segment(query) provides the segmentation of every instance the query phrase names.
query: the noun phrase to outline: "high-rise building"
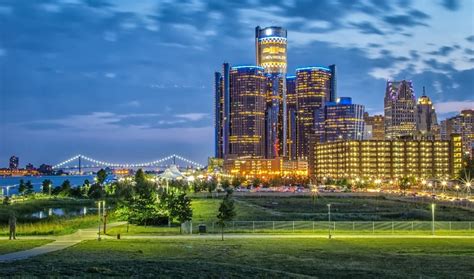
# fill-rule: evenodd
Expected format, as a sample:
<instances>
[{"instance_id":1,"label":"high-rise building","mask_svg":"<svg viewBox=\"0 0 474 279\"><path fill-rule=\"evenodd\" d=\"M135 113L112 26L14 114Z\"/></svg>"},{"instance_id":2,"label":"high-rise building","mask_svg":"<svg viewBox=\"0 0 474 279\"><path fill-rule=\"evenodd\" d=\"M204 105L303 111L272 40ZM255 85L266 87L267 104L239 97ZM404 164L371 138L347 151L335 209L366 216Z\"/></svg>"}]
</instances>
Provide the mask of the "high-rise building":
<instances>
[{"instance_id":1,"label":"high-rise building","mask_svg":"<svg viewBox=\"0 0 474 279\"><path fill-rule=\"evenodd\" d=\"M307 67L303 68L298 68L296 72L297 120L297 157L300 159L307 159L308 154L309 142L319 129L316 129L315 124L318 110L323 107L330 98L331 78L331 69L324 67Z\"/></svg>"},{"instance_id":2,"label":"high-rise building","mask_svg":"<svg viewBox=\"0 0 474 279\"><path fill-rule=\"evenodd\" d=\"M364 115L365 126L364 129L364 139L369 140L371 139L376 140L382 140L385 138L384 133L384 116L382 115L375 115L371 116L366 112Z\"/></svg>"},{"instance_id":3,"label":"high-rise building","mask_svg":"<svg viewBox=\"0 0 474 279\"><path fill-rule=\"evenodd\" d=\"M342 140L362 140L364 133L364 106L359 104L353 104L351 97L339 97L336 102L327 102L321 110L321 116L316 118L316 126L320 127L320 135L319 142ZM323 122L318 125L319 121Z\"/></svg>"},{"instance_id":4,"label":"high-rise building","mask_svg":"<svg viewBox=\"0 0 474 279\"><path fill-rule=\"evenodd\" d=\"M261 28L258 25L255 30L256 60L257 65L263 67L265 72L268 76L267 109L266 107L266 158L274 158L287 155L287 116L286 85L287 59L287 32L285 28L273 26Z\"/></svg>"},{"instance_id":5,"label":"high-rise building","mask_svg":"<svg viewBox=\"0 0 474 279\"><path fill-rule=\"evenodd\" d=\"M329 66L329 68L331 72L330 91L329 100L331 102L336 102L337 100L337 79L336 70L336 66L337 65L333 64Z\"/></svg>"},{"instance_id":6,"label":"high-rise building","mask_svg":"<svg viewBox=\"0 0 474 279\"><path fill-rule=\"evenodd\" d=\"M296 76L287 76L286 80L287 86L287 122L288 120L287 128L288 136L287 134L288 154L288 158L292 160L297 160L297 149L296 145L297 141L297 106L296 83Z\"/></svg>"},{"instance_id":7,"label":"high-rise building","mask_svg":"<svg viewBox=\"0 0 474 279\"><path fill-rule=\"evenodd\" d=\"M230 68L230 106L229 121L230 125L229 130L229 152L224 156L263 158L265 157L265 117L267 84L267 78L264 73L264 68L257 66L239 66Z\"/></svg>"},{"instance_id":8,"label":"high-rise building","mask_svg":"<svg viewBox=\"0 0 474 279\"><path fill-rule=\"evenodd\" d=\"M384 101L384 106L385 136L387 139L408 138L412 138L416 132L416 119L415 115L416 103L412 81L403 80L401 81L388 81Z\"/></svg>"},{"instance_id":9,"label":"high-rise building","mask_svg":"<svg viewBox=\"0 0 474 279\"><path fill-rule=\"evenodd\" d=\"M416 107L416 121L417 131L418 135L422 138L435 138L435 133L437 129L436 126L438 126L436 113L433 105L429 97L425 93L425 87L423 87L423 95L418 99Z\"/></svg>"},{"instance_id":10,"label":"high-rise building","mask_svg":"<svg viewBox=\"0 0 474 279\"><path fill-rule=\"evenodd\" d=\"M230 94L229 96L230 80L229 74L230 72L230 67L229 63L223 63L222 73L218 72L215 72L214 90L215 104L215 158L224 158L229 152L229 138L230 120L229 116L230 112Z\"/></svg>"},{"instance_id":11,"label":"high-rise building","mask_svg":"<svg viewBox=\"0 0 474 279\"><path fill-rule=\"evenodd\" d=\"M272 26L271 27L261 28L258 25L255 30L256 59L257 65L263 67L266 73L273 74L286 74L287 70L287 32L285 28Z\"/></svg>"},{"instance_id":12,"label":"high-rise building","mask_svg":"<svg viewBox=\"0 0 474 279\"><path fill-rule=\"evenodd\" d=\"M474 146L474 109L468 109L466 110L462 110L460 114L442 121L440 127L441 139L445 140L450 138L454 134L458 134L462 136L463 151L465 155L469 155L472 159L474 156L473 152Z\"/></svg>"},{"instance_id":13,"label":"high-rise building","mask_svg":"<svg viewBox=\"0 0 474 279\"><path fill-rule=\"evenodd\" d=\"M11 156L9 160L9 169L14 170L18 169L19 167L19 158L15 156Z\"/></svg>"}]
</instances>

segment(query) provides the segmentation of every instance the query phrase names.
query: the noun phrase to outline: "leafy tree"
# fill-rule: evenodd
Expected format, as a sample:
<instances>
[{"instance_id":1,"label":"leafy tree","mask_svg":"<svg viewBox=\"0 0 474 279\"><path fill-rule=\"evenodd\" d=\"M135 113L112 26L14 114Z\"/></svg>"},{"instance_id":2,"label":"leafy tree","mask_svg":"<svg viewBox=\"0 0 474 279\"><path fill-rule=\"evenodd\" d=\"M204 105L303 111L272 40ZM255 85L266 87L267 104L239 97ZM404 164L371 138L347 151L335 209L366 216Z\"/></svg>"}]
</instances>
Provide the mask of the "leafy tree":
<instances>
[{"instance_id":1,"label":"leafy tree","mask_svg":"<svg viewBox=\"0 0 474 279\"><path fill-rule=\"evenodd\" d=\"M104 191L102 186L97 183L94 183L89 189L87 193L87 196L92 199L99 200L97 199L102 199L105 195L105 191Z\"/></svg>"},{"instance_id":2,"label":"leafy tree","mask_svg":"<svg viewBox=\"0 0 474 279\"><path fill-rule=\"evenodd\" d=\"M100 169L97 173L97 181L101 186L104 183L107 177L107 174L105 170L104 169Z\"/></svg>"},{"instance_id":3,"label":"leafy tree","mask_svg":"<svg viewBox=\"0 0 474 279\"><path fill-rule=\"evenodd\" d=\"M140 185L144 185L146 182L146 178L145 174L142 169L138 169L135 175L135 181L137 185L140 184Z\"/></svg>"},{"instance_id":4,"label":"leafy tree","mask_svg":"<svg viewBox=\"0 0 474 279\"><path fill-rule=\"evenodd\" d=\"M211 193L216 190L217 186L217 182L216 178L213 177L211 180L207 181L206 187L209 193Z\"/></svg>"},{"instance_id":5,"label":"leafy tree","mask_svg":"<svg viewBox=\"0 0 474 279\"><path fill-rule=\"evenodd\" d=\"M244 179L242 177L238 176L234 177L232 181L232 185L234 188L238 187L243 183Z\"/></svg>"},{"instance_id":6,"label":"leafy tree","mask_svg":"<svg viewBox=\"0 0 474 279\"><path fill-rule=\"evenodd\" d=\"M221 181L221 185L224 190L227 190L231 185L232 184L228 181L230 180L225 179Z\"/></svg>"},{"instance_id":7,"label":"leafy tree","mask_svg":"<svg viewBox=\"0 0 474 279\"><path fill-rule=\"evenodd\" d=\"M24 193L28 195L34 193L34 188L32 182L29 180L28 180L25 185L25 191Z\"/></svg>"},{"instance_id":8,"label":"leafy tree","mask_svg":"<svg viewBox=\"0 0 474 279\"><path fill-rule=\"evenodd\" d=\"M234 201L232 195L232 191L233 190L229 189L226 194L220 205L218 214L217 216L218 220L217 224L221 226L221 232L222 242L224 239L224 232L225 222L227 222L232 221L236 214L234 205Z\"/></svg>"},{"instance_id":9,"label":"leafy tree","mask_svg":"<svg viewBox=\"0 0 474 279\"><path fill-rule=\"evenodd\" d=\"M191 200L187 197L185 192L178 193L174 192L171 194L165 194L166 205L169 215L170 220L177 219L182 226L183 223L192 219L192 214L193 214L191 206ZM180 225L180 233L181 231L181 227Z\"/></svg>"},{"instance_id":10,"label":"leafy tree","mask_svg":"<svg viewBox=\"0 0 474 279\"><path fill-rule=\"evenodd\" d=\"M399 186L400 190L404 192L410 188L412 184L410 178L406 177L404 177L400 179Z\"/></svg>"},{"instance_id":11,"label":"leafy tree","mask_svg":"<svg viewBox=\"0 0 474 279\"><path fill-rule=\"evenodd\" d=\"M71 185L70 181L67 178L66 181L65 179L61 185L60 192L59 194L63 196L70 196L71 188L72 188Z\"/></svg>"},{"instance_id":12,"label":"leafy tree","mask_svg":"<svg viewBox=\"0 0 474 279\"><path fill-rule=\"evenodd\" d=\"M21 179L19 183L19 192L21 195L25 194L26 188L26 187L25 183L23 179Z\"/></svg>"},{"instance_id":13,"label":"leafy tree","mask_svg":"<svg viewBox=\"0 0 474 279\"><path fill-rule=\"evenodd\" d=\"M42 183L42 193L45 194L49 194L50 187L52 187L52 181L48 179L45 179Z\"/></svg>"}]
</instances>

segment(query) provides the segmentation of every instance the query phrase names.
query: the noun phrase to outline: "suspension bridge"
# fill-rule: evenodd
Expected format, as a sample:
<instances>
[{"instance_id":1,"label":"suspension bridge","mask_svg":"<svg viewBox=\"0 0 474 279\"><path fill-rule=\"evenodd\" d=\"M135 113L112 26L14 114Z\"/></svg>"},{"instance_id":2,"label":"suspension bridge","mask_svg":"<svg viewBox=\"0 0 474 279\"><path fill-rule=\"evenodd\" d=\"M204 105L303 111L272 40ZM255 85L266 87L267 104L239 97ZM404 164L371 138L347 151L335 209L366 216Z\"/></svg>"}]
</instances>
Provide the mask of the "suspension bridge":
<instances>
[{"instance_id":1,"label":"suspension bridge","mask_svg":"<svg viewBox=\"0 0 474 279\"><path fill-rule=\"evenodd\" d=\"M122 168L126 169L139 168L162 168L167 167L171 164L179 166L177 161L184 163L184 166L194 168L200 169L204 168L204 165L194 161L175 154L170 155L153 161L137 163L120 163L110 162L99 160L80 154L78 154L53 166L53 169L57 170L64 169L78 169L80 173L83 169L104 168L106 167L111 168ZM167 161L169 164L167 165Z\"/></svg>"}]
</instances>

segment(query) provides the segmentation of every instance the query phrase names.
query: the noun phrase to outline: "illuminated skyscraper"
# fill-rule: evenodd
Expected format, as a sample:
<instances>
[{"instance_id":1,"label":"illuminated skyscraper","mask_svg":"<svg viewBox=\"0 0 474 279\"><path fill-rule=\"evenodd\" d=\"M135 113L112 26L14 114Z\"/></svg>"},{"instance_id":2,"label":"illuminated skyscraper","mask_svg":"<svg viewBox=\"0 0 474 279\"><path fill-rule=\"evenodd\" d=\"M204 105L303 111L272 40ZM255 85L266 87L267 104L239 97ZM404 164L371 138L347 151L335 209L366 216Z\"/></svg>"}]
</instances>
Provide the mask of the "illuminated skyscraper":
<instances>
[{"instance_id":1,"label":"illuminated skyscraper","mask_svg":"<svg viewBox=\"0 0 474 279\"><path fill-rule=\"evenodd\" d=\"M9 169L14 170L15 170L19 168L19 158L16 156L11 156L9 160Z\"/></svg>"},{"instance_id":2,"label":"illuminated skyscraper","mask_svg":"<svg viewBox=\"0 0 474 279\"><path fill-rule=\"evenodd\" d=\"M229 148L229 127L230 125L229 120L230 107L229 84L230 82L229 77L230 65L227 63L223 63L223 69L222 74L219 72L215 72L214 90L215 94L215 158L224 158L225 154L228 154Z\"/></svg>"},{"instance_id":3,"label":"illuminated skyscraper","mask_svg":"<svg viewBox=\"0 0 474 279\"><path fill-rule=\"evenodd\" d=\"M287 59L287 32L285 28L272 26L264 28L257 26L255 32L256 58L257 65L263 67L268 77L267 108L266 109L266 158L273 158L287 155L287 116L286 85Z\"/></svg>"},{"instance_id":4,"label":"illuminated skyscraper","mask_svg":"<svg viewBox=\"0 0 474 279\"><path fill-rule=\"evenodd\" d=\"M242 157L265 158L265 115L267 87L267 78L262 67L256 66L239 66L237 67L231 67L230 71L229 80L230 111L229 116L230 121L229 134L229 152L224 156L235 157Z\"/></svg>"},{"instance_id":5,"label":"illuminated skyscraper","mask_svg":"<svg viewBox=\"0 0 474 279\"><path fill-rule=\"evenodd\" d=\"M322 108L321 117L316 117L316 126L320 127L320 142L343 140L362 140L364 131L364 106L362 105L352 103L352 99L348 97L341 97L335 102L329 102Z\"/></svg>"},{"instance_id":6,"label":"illuminated skyscraper","mask_svg":"<svg viewBox=\"0 0 474 279\"><path fill-rule=\"evenodd\" d=\"M318 110L323 107L330 98L331 78L331 71L329 68L321 67L306 67L296 69L296 84L297 106L297 157L300 159L307 159L310 138L320 132L315 126L316 119Z\"/></svg>"},{"instance_id":7,"label":"illuminated skyscraper","mask_svg":"<svg viewBox=\"0 0 474 279\"><path fill-rule=\"evenodd\" d=\"M285 28L272 26L271 27L261 28L258 25L255 32L256 58L257 65L262 66L265 70L266 73L273 74L285 74L287 71L287 32Z\"/></svg>"},{"instance_id":8,"label":"illuminated skyscraper","mask_svg":"<svg viewBox=\"0 0 474 279\"><path fill-rule=\"evenodd\" d=\"M406 138L412 138L416 132L416 119L415 115L416 103L412 82L405 80L400 81L388 81L387 83L386 92L384 100L384 106L385 136L387 139Z\"/></svg>"},{"instance_id":9,"label":"illuminated skyscraper","mask_svg":"<svg viewBox=\"0 0 474 279\"><path fill-rule=\"evenodd\" d=\"M364 122L365 120L364 133L365 133L364 138L366 140L384 140L385 138L384 133L385 135L384 128L384 116L382 115L376 115L370 116L367 112L365 113L364 114Z\"/></svg>"},{"instance_id":10,"label":"illuminated skyscraper","mask_svg":"<svg viewBox=\"0 0 474 279\"><path fill-rule=\"evenodd\" d=\"M464 155L468 155L472 158L474 158L474 109L468 109L466 110L462 110L461 113L453 117L441 121L440 129L441 131L441 137L443 140L448 139L454 134L459 134L462 138L462 147Z\"/></svg>"},{"instance_id":11,"label":"illuminated skyscraper","mask_svg":"<svg viewBox=\"0 0 474 279\"><path fill-rule=\"evenodd\" d=\"M296 83L296 76L287 76L286 80L287 88L287 122L288 120L287 128L288 136L287 134L288 154L288 158L292 160L297 160L297 149L296 145L297 141L297 106Z\"/></svg>"},{"instance_id":12,"label":"illuminated skyscraper","mask_svg":"<svg viewBox=\"0 0 474 279\"><path fill-rule=\"evenodd\" d=\"M416 115L417 133L423 138L434 138L434 132L437 131L437 118L435 110L433 105L429 97L425 93L425 87L423 87L423 95L418 99L416 107Z\"/></svg>"}]
</instances>

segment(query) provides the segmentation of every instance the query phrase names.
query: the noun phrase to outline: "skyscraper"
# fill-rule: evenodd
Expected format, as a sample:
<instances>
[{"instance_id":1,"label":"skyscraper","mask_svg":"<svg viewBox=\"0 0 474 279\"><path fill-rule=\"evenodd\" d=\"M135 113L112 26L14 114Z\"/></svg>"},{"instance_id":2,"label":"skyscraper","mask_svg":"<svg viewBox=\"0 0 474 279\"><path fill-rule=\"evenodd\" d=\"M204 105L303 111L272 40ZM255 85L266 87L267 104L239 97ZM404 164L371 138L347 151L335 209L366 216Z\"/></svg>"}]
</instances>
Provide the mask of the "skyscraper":
<instances>
[{"instance_id":1,"label":"skyscraper","mask_svg":"<svg viewBox=\"0 0 474 279\"><path fill-rule=\"evenodd\" d=\"M364 106L359 104L353 104L351 97L341 97L335 102L328 102L322 109L322 117L318 117L316 120L317 123L322 121L319 126L321 130L321 136L319 140L321 142L341 140L362 140L364 131Z\"/></svg>"},{"instance_id":2,"label":"skyscraper","mask_svg":"<svg viewBox=\"0 0 474 279\"><path fill-rule=\"evenodd\" d=\"M306 67L296 69L296 84L297 106L297 157L300 159L307 159L310 138L316 134L315 120L318 110L323 107L330 98L331 78L331 69L324 67Z\"/></svg>"},{"instance_id":3,"label":"skyscraper","mask_svg":"<svg viewBox=\"0 0 474 279\"><path fill-rule=\"evenodd\" d=\"M230 120L229 135L229 149L228 156L242 157L265 158L265 114L267 86L267 79L264 73L264 68L257 66L239 66L230 68L230 95L230 111L229 116Z\"/></svg>"},{"instance_id":4,"label":"skyscraper","mask_svg":"<svg viewBox=\"0 0 474 279\"><path fill-rule=\"evenodd\" d=\"M222 74L219 72L215 72L214 88L215 106L215 158L224 158L227 153L228 155L229 147L229 131L230 121L229 117L230 111L230 97L229 92L230 82L229 77L230 67L229 63L223 63L223 67Z\"/></svg>"},{"instance_id":5,"label":"skyscraper","mask_svg":"<svg viewBox=\"0 0 474 279\"><path fill-rule=\"evenodd\" d=\"M15 156L11 156L9 160L9 169L15 170L19 168L19 158Z\"/></svg>"},{"instance_id":6,"label":"skyscraper","mask_svg":"<svg viewBox=\"0 0 474 279\"><path fill-rule=\"evenodd\" d=\"M287 138L288 154L288 158L292 160L297 160L297 149L296 145L297 139L297 107L296 84L296 76L287 76L286 80L287 86L287 133L288 131Z\"/></svg>"},{"instance_id":7,"label":"skyscraper","mask_svg":"<svg viewBox=\"0 0 474 279\"><path fill-rule=\"evenodd\" d=\"M434 139L434 131L437 130L435 126L437 126L437 118L435 110L433 105L429 97L425 93L425 87L423 87L423 95L418 99L416 107L416 121L417 133L423 138L427 138Z\"/></svg>"},{"instance_id":8,"label":"skyscraper","mask_svg":"<svg viewBox=\"0 0 474 279\"><path fill-rule=\"evenodd\" d=\"M416 119L415 115L416 103L412 81L403 80L401 81L388 81L384 101L384 106L385 136L387 139L406 138L413 137L416 132Z\"/></svg>"},{"instance_id":9,"label":"skyscraper","mask_svg":"<svg viewBox=\"0 0 474 279\"><path fill-rule=\"evenodd\" d=\"M285 28L272 26L264 28L257 26L255 32L256 58L257 65L263 67L268 77L268 84L266 116L266 158L273 158L287 155L287 116L286 85L287 59L287 32Z\"/></svg>"},{"instance_id":10,"label":"skyscraper","mask_svg":"<svg viewBox=\"0 0 474 279\"><path fill-rule=\"evenodd\" d=\"M469 155L472 159L474 156L473 152L474 150L474 109L469 109L467 110L462 110L460 114L442 121L440 126L441 134L441 139L445 140L450 138L453 134L457 134L461 135L462 139L462 148L465 155Z\"/></svg>"}]
</instances>

